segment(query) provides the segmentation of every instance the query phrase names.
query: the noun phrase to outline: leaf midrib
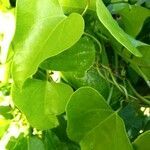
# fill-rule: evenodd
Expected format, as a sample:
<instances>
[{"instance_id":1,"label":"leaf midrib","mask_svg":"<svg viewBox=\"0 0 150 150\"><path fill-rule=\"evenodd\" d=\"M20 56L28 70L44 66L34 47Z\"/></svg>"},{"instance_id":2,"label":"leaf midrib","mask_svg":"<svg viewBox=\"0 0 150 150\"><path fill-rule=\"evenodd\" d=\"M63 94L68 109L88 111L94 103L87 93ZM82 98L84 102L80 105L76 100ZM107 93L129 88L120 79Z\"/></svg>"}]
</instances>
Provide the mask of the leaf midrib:
<instances>
[{"instance_id":1,"label":"leaf midrib","mask_svg":"<svg viewBox=\"0 0 150 150\"><path fill-rule=\"evenodd\" d=\"M102 121L97 125L91 129L91 130L86 133L88 134L85 134L81 141L80 140L80 144L82 140L83 141L86 136L88 135L94 130L106 121L114 115L118 115L116 114L118 113L114 112L107 117L107 118Z\"/></svg>"}]
</instances>

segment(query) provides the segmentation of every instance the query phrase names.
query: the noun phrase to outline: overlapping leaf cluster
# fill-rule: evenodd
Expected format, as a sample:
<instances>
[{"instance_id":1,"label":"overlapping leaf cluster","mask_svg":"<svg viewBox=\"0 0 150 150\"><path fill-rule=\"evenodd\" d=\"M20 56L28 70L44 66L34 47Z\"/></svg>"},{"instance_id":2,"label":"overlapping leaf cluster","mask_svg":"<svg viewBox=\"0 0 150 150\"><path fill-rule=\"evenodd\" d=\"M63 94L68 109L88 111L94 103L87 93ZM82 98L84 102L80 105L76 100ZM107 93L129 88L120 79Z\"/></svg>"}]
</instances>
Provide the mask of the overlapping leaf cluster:
<instances>
[{"instance_id":1,"label":"overlapping leaf cluster","mask_svg":"<svg viewBox=\"0 0 150 150\"><path fill-rule=\"evenodd\" d=\"M149 89L150 87L150 63L149 59L150 55L150 32L149 28L150 24L150 9L149 1L131 0L129 1L109 0L28 0L17 0L15 9L16 25L15 33L8 54L7 63L11 64L9 71L10 77L14 82L9 84L12 98L15 106L26 118L29 124L29 132L20 134L18 138L11 138L6 148L12 150L22 149L39 150L79 150L77 149L86 150L148 150L150 147L149 142L150 136L149 127L150 118L141 111L141 107L149 111L150 103ZM1 107L0 112L5 119L0 120L0 138L8 127L12 117L9 116L9 108ZM55 81L52 76L59 71L60 81ZM41 132L34 133L34 129ZM3 85L2 89L7 87ZM140 135L141 131L145 133Z\"/></svg>"}]
</instances>

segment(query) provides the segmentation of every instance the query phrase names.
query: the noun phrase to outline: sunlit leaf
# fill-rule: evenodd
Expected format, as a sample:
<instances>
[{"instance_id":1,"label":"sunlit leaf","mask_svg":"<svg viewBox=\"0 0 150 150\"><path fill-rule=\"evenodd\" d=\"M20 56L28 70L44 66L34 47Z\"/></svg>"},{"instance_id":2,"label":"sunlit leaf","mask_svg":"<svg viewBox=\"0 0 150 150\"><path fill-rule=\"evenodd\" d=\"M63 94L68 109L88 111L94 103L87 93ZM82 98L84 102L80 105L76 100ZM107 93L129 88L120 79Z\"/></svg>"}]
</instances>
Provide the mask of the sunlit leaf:
<instances>
[{"instance_id":1,"label":"sunlit leaf","mask_svg":"<svg viewBox=\"0 0 150 150\"><path fill-rule=\"evenodd\" d=\"M92 88L88 87L83 87L85 88L81 88L74 93L71 97L66 109L67 114L68 122L67 132L69 137L73 140L81 144L81 149L86 150L94 149L95 150L104 149L111 150L113 149L118 150L122 149L123 150L132 150L132 148L128 138L127 137L123 121L121 119L117 114L116 112L113 112L111 108L107 104L104 99L97 91Z\"/></svg>"},{"instance_id":2,"label":"sunlit leaf","mask_svg":"<svg viewBox=\"0 0 150 150\"><path fill-rule=\"evenodd\" d=\"M110 9L113 15L114 14L120 15L120 17L119 21L118 19L119 23L123 24L122 26L125 31L130 35L134 37L138 35L138 34L141 30L145 20L146 20L146 18L150 17L150 10L147 9L141 6L130 5L126 3L120 3L116 4L113 4L109 6ZM137 17L134 16L139 16Z\"/></svg>"},{"instance_id":3,"label":"sunlit leaf","mask_svg":"<svg viewBox=\"0 0 150 150\"><path fill-rule=\"evenodd\" d=\"M31 0L33 1L27 0L18 0L17 3L16 13L17 19L15 36L13 41L13 45L15 50L15 54L13 60L12 71L12 75L15 82L18 87L22 87L23 84L26 79L35 73L40 63L46 59L62 52L70 47L77 42L83 33L84 26L84 22L81 15L74 13L69 16L68 17L64 15L62 10L57 0Z\"/></svg>"},{"instance_id":4,"label":"sunlit leaf","mask_svg":"<svg viewBox=\"0 0 150 150\"><path fill-rule=\"evenodd\" d=\"M13 89L12 90L12 94L13 100L15 104L26 116L31 125L36 128L41 129L47 129L55 127L58 125L58 121L56 115L58 115L64 112L66 104L69 99L70 95L72 94L72 90L68 85L61 83L50 83L46 81L42 81L34 79L28 79L25 83L25 84L21 90L14 85Z\"/></svg>"},{"instance_id":5,"label":"sunlit leaf","mask_svg":"<svg viewBox=\"0 0 150 150\"><path fill-rule=\"evenodd\" d=\"M87 5L88 5L88 9L92 11L95 11L95 0L89 0L91 1L87 0L59 0L61 6L62 6L65 13L76 12L83 12Z\"/></svg>"},{"instance_id":6,"label":"sunlit leaf","mask_svg":"<svg viewBox=\"0 0 150 150\"><path fill-rule=\"evenodd\" d=\"M102 1L103 0L97 0L96 3L96 9L98 17L101 22L106 28L115 39L121 44L129 51L133 54L138 57L139 57L143 56L141 54L131 42L129 39L128 35L121 29L117 23L112 17L110 13Z\"/></svg>"}]
</instances>

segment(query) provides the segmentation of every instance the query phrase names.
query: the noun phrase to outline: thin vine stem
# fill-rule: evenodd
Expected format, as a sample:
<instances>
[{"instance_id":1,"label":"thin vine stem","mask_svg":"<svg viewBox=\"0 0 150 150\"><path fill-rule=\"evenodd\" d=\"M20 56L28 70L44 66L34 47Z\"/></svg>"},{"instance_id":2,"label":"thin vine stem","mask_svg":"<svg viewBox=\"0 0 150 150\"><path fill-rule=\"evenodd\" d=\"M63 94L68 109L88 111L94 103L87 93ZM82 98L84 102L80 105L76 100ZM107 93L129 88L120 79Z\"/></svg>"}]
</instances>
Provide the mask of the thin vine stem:
<instances>
[{"instance_id":1,"label":"thin vine stem","mask_svg":"<svg viewBox=\"0 0 150 150\"><path fill-rule=\"evenodd\" d=\"M114 85L118 88L121 93L125 95L127 101L129 101L129 97L130 98L137 101L137 100L141 99L139 100L142 101L144 104L149 105L150 105L150 101L149 101L140 95L136 92L136 95L134 92L135 96L128 94L128 93L125 87L121 85L116 82L114 83L115 80L113 80L113 81L109 79L109 78L104 76L101 72L97 66L96 68L97 70L99 75L105 80L112 84L113 85Z\"/></svg>"},{"instance_id":2,"label":"thin vine stem","mask_svg":"<svg viewBox=\"0 0 150 150\"><path fill-rule=\"evenodd\" d=\"M118 55L116 51L114 51L115 57L115 73L117 77L118 75Z\"/></svg>"},{"instance_id":3,"label":"thin vine stem","mask_svg":"<svg viewBox=\"0 0 150 150\"><path fill-rule=\"evenodd\" d=\"M128 84L133 92L136 96L138 99L147 104L150 106L150 101L145 98L138 93L134 88L129 80L127 80Z\"/></svg>"},{"instance_id":4,"label":"thin vine stem","mask_svg":"<svg viewBox=\"0 0 150 150\"><path fill-rule=\"evenodd\" d=\"M143 78L147 84L150 89L150 82L148 78L147 79L147 75L146 77L145 75L139 67L137 65L136 69L137 68L139 72L143 77Z\"/></svg>"},{"instance_id":5,"label":"thin vine stem","mask_svg":"<svg viewBox=\"0 0 150 150\"><path fill-rule=\"evenodd\" d=\"M110 104L113 92L114 88L114 87L113 85L110 89L110 91L107 99L107 103Z\"/></svg>"},{"instance_id":6,"label":"thin vine stem","mask_svg":"<svg viewBox=\"0 0 150 150\"><path fill-rule=\"evenodd\" d=\"M115 83L106 76L103 75L100 71L98 67L96 67L97 70L99 75L105 80L107 81L118 88L120 92L124 94L124 92L120 87L116 81Z\"/></svg>"},{"instance_id":7,"label":"thin vine stem","mask_svg":"<svg viewBox=\"0 0 150 150\"><path fill-rule=\"evenodd\" d=\"M90 4L90 0L87 0L87 3L85 8L83 12L82 11L82 16L84 16L88 9Z\"/></svg>"},{"instance_id":8,"label":"thin vine stem","mask_svg":"<svg viewBox=\"0 0 150 150\"><path fill-rule=\"evenodd\" d=\"M97 38L96 38L92 35L88 33L84 32L84 36L85 35L89 37L95 41L99 47L100 51L100 54L102 52L102 48L101 44Z\"/></svg>"}]
</instances>

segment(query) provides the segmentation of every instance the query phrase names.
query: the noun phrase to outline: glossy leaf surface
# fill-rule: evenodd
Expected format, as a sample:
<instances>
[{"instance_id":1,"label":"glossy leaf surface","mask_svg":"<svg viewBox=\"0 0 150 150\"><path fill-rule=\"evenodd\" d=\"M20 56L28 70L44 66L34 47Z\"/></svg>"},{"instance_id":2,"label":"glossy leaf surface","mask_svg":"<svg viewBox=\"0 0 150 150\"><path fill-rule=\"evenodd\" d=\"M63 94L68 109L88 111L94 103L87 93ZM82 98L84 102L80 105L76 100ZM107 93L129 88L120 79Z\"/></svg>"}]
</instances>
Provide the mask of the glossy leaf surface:
<instances>
[{"instance_id":1,"label":"glossy leaf surface","mask_svg":"<svg viewBox=\"0 0 150 150\"><path fill-rule=\"evenodd\" d=\"M82 18L79 14L74 13L67 17L64 15L62 10L57 0L31 0L33 1L27 0L18 0L17 3L16 17L17 15L16 31L15 36L13 42L15 53L13 60L12 71L13 78L15 82L18 87L22 87L23 84L26 79L35 73L40 63L46 59L62 52L70 47L77 42L83 33L84 26L84 22Z\"/></svg>"},{"instance_id":2,"label":"glossy leaf surface","mask_svg":"<svg viewBox=\"0 0 150 150\"><path fill-rule=\"evenodd\" d=\"M95 149L93 150L105 149L109 150L113 149L117 150L121 149L126 150L132 150L131 144L130 143L127 137L125 129L123 122L116 112L113 112L111 108L106 103L104 99L97 91L92 88L88 87L83 87L85 88L81 88L74 93L71 97L66 109L68 121L68 126L67 128L68 136L73 140L80 143L81 149L86 150Z\"/></svg>"},{"instance_id":3,"label":"glossy leaf surface","mask_svg":"<svg viewBox=\"0 0 150 150\"><path fill-rule=\"evenodd\" d=\"M110 5L109 7L110 9L112 14L115 14L120 15L120 19L118 19L119 23L121 23L122 26L125 31L125 32L134 37L136 37L141 30L145 20L149 17L150 17L150 10L143 7L142 6L130 5L126 3L121 3L119 4ZM137 16L139 17L134 17Z\"/></svg>"},{"instance_id":4,"label":"glossy leaf surface","mask_svg":"<svg viewBox=\"0 0 150 150\"><path fill-rule=\"evenodd\" d=\"M59 71L63 71L82 72L86 71L94 62L95 56L95 49L94 45L92 41L85 37L86 38L81 38L74 46L64 52L63 52L56 56L50 58L44 61L41 65L41 67L45 69Z\"/></svg>"},{"instance_id":5,"label":"glossy leaf surface","mask_svg":"<svg viewBox=\"0 0 150 150\"><path fill-rule=\"evenodd\" d=\"M62 6L65 13L76 12L80 12L84 11L84 10L88 4L88 9L94 11L95 11L95 1L97 0L86 1L88 0L59 0L61 6Z\"/></svg>"},{"instance_id":6,"label":"glossy leaf surface","mask_svg":"<svg viewBox=\"0 0 150 150\"><path fill-rule=\"evenodd\" d=\"M98 17L101 22L114 38L121 44L129 51L133 54L138 57L141 57L142 56L140 52L136 48L130 41L128 35L121 29L117 23L112 17L110 13L102 1L103 0L97 0L96 3L96 9Z\"/></svg>"}]
</instances>

